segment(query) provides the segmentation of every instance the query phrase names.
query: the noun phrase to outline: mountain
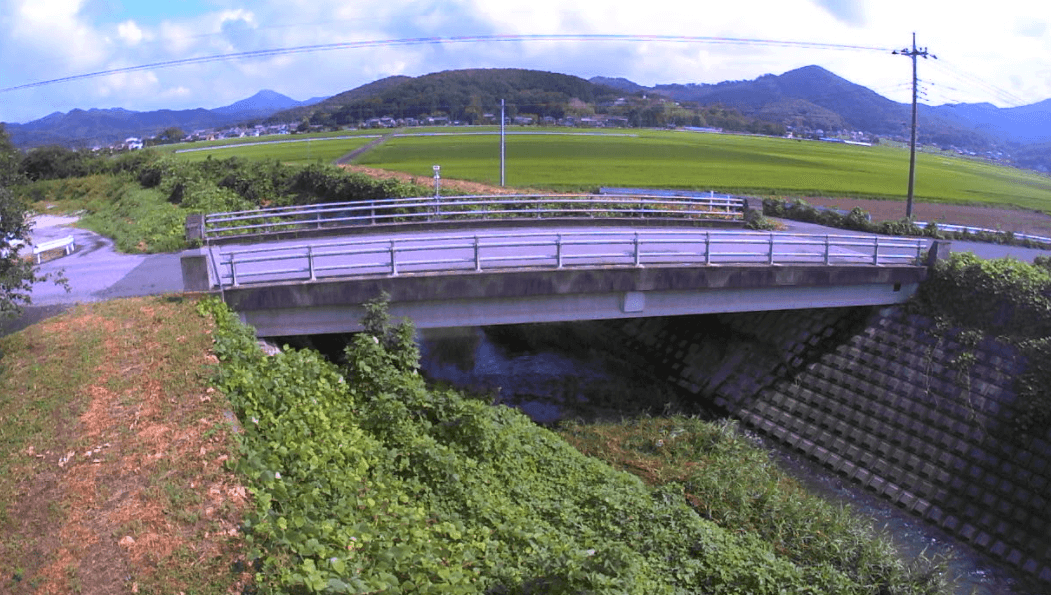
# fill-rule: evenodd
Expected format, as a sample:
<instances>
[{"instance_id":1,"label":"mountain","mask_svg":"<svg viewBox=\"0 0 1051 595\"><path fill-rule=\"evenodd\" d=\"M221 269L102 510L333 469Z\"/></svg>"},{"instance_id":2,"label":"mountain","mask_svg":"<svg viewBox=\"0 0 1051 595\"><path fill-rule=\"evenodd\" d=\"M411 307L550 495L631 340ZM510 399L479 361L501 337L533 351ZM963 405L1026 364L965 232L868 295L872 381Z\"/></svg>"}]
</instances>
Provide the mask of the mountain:
<instances>
[{"instance_id":1,"label":"mountain","mask_svg":"<svg viewBox=\"0 0 1051 595\"><path fill-rule=\"evenodd\" d=\"M597 76L587 80L595 84L604 85L611 88L630 93L635 93L648 90L647 88L622 77L613 78L608 77Z\"/></svg>"},{"instance_id":2,"label":"mountain","mask_svg":"<svg viewBox=\"0 0 1051 595\"><path fill-rule=\"evenodd\" d=\"M872 135L907 139L912 106L890 100L865 87L842 78L819 66L804 66L780 75L766 75L750 81L729 81L716 84L666 84L640 88L680 102L694 102L707 105L718 104L739 109L745 115L779 123L799 129L824 130L860 130ZM978 148L1022 139L1022 135L1014 134L1005 122L1030 121L1051 116L1051 105L1037 104L1023 108L1012 108L1019 111L1003 110L988 104L969 106L955 113L944 107L919 106L919 134L921 142ZM624 81L619 88L631 88L632 81Z\"/></svg>"},{"instance_id":3,"label":"mountain","mask_svg":"<svg viewBox=\"0 0 1051 595\"><path fill-rule=\"evenodd\" d=\"M574 101L585 104L614 101L620 94L617 90L570 75L523 69L466 69L439 72L417 77L390 77L334 96L310 108L298 108L273 115L269 121L293 121L307 117L315 125L354 125L373 118L418 118L442 113L450 119L468 122L482 122L484 114L498 112L501 99L506 100L509 118L519 113L543 116L561 117L570 103Z\"/></svg>"},{"instance_id":4,"label":"mountain","mask_svg":"<svg viewBox=\"0 0 1051 595\"><path fill-rule=\"evenodd\" d=\"M978 129L989 134L999 136L1009 141L1021 143L1044 143L1051 142L1051 98L1038 103L1019 107L1001 109L987 103L943 105L932 109L938 114L946 119L972 125Z\"/></svg>"},{"instance_id":5,"label":"mountain","mask_svg":"<svg viewBox=\"0 0 1051 595\"><path fill-rule=\"evenodd\" d=\"M245 120L266 118L277 112L300 106L306 106L321 102L325 98L315 98L305 101L296 101L284 95L271 90L262 90L249 98L238 101L230 105L210 110L214 113L231 116Z\"/></svg>"},{"instance_id":6,"label":"mountain","mask_svg":"<svg viewBox=\"0 0 1051 595\"><path fill-rule=\"evenodd\" d=\"M83 110L75 109L65 114L56 112L37 120L23 124L4 124L14 145L23 148L55 144L68 146L85 147L118 143L129 137L150 137L174 126L188 132L199 129L220 128L263 119L278 111L321 101L317 99L299 102L273 91L264 90L248 98L226 106L209 110L202 108L187 110L160 110L148 112L132 111L120 108Z\"/></svg>"}]
</instances>

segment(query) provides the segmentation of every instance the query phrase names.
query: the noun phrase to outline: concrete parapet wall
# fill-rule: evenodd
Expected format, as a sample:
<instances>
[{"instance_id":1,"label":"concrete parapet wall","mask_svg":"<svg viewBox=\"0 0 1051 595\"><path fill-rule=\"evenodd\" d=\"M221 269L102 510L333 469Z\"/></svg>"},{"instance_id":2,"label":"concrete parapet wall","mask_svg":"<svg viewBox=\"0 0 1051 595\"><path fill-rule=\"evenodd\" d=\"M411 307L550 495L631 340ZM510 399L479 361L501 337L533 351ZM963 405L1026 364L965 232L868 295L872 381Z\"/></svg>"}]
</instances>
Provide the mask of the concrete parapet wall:
<instances>
[{"instance_id":1,"label":"concrete parapet wall","mask_svg":"<svg viewBox=\"0 0 1051 595\"><path fill-rule=\"evenodd\" d=\"M652 361L679 386L722 407L753 428L801 451L833 470L1006 563L1051 583L1051 431L1022 441L1006 439L1017 402L1012 381L1026 370L1026 363L1013 347L987 338L975 344L956 330L937 329L932 320L906 313L901 307L820 309L628 321L617 327L626 340L655 354Z\"/></svg>"}]
</instances>

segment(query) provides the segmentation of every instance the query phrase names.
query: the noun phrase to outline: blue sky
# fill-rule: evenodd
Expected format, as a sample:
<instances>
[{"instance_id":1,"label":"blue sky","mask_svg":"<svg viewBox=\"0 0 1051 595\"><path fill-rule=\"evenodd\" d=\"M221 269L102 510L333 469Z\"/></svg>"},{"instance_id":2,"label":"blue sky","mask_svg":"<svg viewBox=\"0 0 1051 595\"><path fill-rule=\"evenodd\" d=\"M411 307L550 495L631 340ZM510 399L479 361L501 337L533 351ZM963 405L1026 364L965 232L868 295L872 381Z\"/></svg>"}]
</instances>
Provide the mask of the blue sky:
<instances>
[{"instance_id":1,"label":"blue sky","mask_svg":"<svg viewBox=\"0 0 1051 595\"><path fill-rule=\"evenodd\" d=\"M874 47L885 51L856 51L730 43L723 44L645 40L543 40L451 44L389 45L160 68L0 92L0 121L26 122L60 110L120 107L133 110L208 108L226 105L268 88L297 99L332 95L390 75L416 76L447 69L497 67L531 68L582 76L624 77L645 85L661 83L712 83L753 78L815 64L900 102L909 101L910 61L886 50L910 45L912 32L941 59L920 62L925 103L989 102L1004 107L1051 99L1051 10L1032 0L1000 0L993 4L971 0L744 0L651 5L615 0L533 0L524 4L501 0L254 0L199 0L166 2L129 0L0 0L0 89L100 71L198 57L273 48L428 37L516 35L648 35L741 38Z\"/></svg>"}]
</instances>

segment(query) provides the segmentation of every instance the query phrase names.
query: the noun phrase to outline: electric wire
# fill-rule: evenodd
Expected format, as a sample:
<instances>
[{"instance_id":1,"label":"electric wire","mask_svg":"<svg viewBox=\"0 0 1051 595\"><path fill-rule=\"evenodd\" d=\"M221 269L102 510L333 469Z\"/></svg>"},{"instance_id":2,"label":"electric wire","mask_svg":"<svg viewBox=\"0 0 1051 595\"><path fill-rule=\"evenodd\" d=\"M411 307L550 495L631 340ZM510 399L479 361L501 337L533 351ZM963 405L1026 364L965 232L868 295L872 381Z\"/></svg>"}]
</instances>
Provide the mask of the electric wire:
<instances>
[{"instance_id":1,"label":"electric wire","mask_svg":"<svg viewBox=\"0 0 1051 595\"><path fill-rule=\"evenodd\" d=\"M554 41L616 41L763 46L848 51L869 51L886 52L890 49L871 46L767 39L697 36L604 34L525 34L521 35L491 35L444 37L426 37L380 40L355 41L265 49L178 59L84 73L23 84L0 89L1 93L118 74L234 60L258 59L285 55L368 48L428 45Z\"/></svg>"}]
</instances>

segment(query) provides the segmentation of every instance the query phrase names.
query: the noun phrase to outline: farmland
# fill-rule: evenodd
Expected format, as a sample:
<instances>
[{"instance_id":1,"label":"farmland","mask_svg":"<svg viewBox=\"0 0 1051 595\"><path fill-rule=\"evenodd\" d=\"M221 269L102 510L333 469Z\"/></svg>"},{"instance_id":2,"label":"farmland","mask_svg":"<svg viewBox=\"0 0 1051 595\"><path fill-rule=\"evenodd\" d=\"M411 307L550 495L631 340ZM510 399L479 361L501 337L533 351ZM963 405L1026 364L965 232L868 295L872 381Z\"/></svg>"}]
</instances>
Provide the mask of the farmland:
<instances>
[{"instance_id":1,"label":"farmland","mask_svg":"<svg viewBox=\"0 0 1051 595\"><path fill-rule=\"evenodd\" d=\"M522 129L511 128L506 141L506 182L508 186L588 191L600 186L652 187L711 190L770 195L877 198L903 201L907 185L908 153L898 147L868 147L777 138L670 131L632 131L628 133L568 133L564 130L529 129L547 134L522 134ZM916 201L925 202L1004 206L1051 212L1051 177L986 162L933 153L920 153L917 160ZM394 136L356 160L355 164L402 172L421 177L431 177L433 164L441 164L443 177L499 184L499 140L494 129L472 129L470 133L455 133L448 128ZM274 158L291 164L331 160L369 142L356 138L179 153L187 159L204 159L206 155Z\"/></svg>"},{"instance_id":2,"label":"farmland","mask_svg":"<svg viewBox=\"0 0 1051 595\"><path fill-rule=\"evenodd\" d=\"M343 132L339 134L334 133L311 135L256 137L197 142L190 144L170 145L164 149L175 153L187 161L200 161L210 158L224 158L235 156L256 160L275 159L288 164L306 164L320 162L330 162L349 152L370 142L381 135L361 133L356 134Z\"/></svg>"}]
</instances>

